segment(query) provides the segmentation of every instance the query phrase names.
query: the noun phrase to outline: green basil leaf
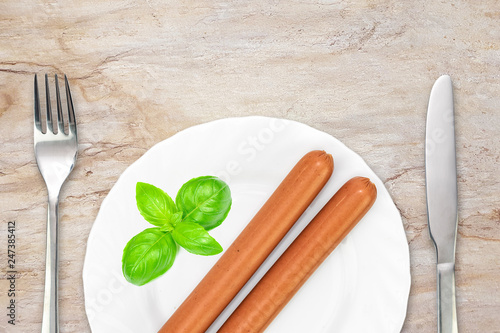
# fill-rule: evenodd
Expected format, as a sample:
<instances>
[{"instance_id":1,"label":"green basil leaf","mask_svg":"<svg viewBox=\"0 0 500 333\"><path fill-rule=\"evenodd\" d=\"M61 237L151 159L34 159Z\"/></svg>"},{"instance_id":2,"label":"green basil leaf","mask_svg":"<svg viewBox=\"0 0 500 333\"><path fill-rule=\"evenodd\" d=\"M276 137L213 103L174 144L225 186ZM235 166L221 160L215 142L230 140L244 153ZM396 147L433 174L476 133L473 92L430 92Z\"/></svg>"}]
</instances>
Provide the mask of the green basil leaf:
<instances>
[{"instance_id":1,"label":"green basil leaf","mask_svg":"<svg viewBox=\"0 0 500 333\"><path fill-rule=\"evenodd\" d=\"M203 176L189 180L183 185L177 194L176 199L176 203L179 210L183 212L183 222L196 222L207 230L213 229L222 223L227 216L231 207L232 202L230 189L227 184L217 177L211 176Z\"/></svg>"},{"instance_id":2,"label":"green basil leaf","mask_svg":"<svg viewBox=\"0 0 500 333\"><path fill-rule=\"evenodd\" d=\"M192 222L183 222L178 224L177 224L171 234L175 241L189 252L195 254L208 256L217 254L223 251L222 246L212 237L208 233L203 227L196 223Z\"/></svg>"},{"instance_id":3,"label":"green basil leaf","mask_svg":"<svg viewBox=\"0 0 500 333\"><path fill-rule=\"evenodd\" d=\"M136 186L136 200L139 211L146 221L156 226L161 226L167 223L171 222L172 214L178 211L176 206L171 197L162 190L150 184L138 182Z\"/></svg>"},{"instance_id":4,"label":"green basil leaf","mask_svg":"<svg viewBox=\"0 0 500 333\"><path fill-rule=\"evenodd\" d=\"M137 286L141 286L164 274L172 265L175 259L177 251L177 246L173 239L171 234L163 232L158 228L149 228L136 235L128 242L123 251L122 264L122 268L123 274L127 281Z\"/></svg>"},{"instance_id":5,"label":"green basil leaf","mask_svg":"<svg viewBox=\"0 0 500 333\"><path fill-rule=\"evenodd\" d=\"M182 212L176 212L171 215L170 221L166 223L160 227L160 230L164 232L171 232L174 228L177 223L181 222L182 218Z\"/></svg>"}]
</instances>

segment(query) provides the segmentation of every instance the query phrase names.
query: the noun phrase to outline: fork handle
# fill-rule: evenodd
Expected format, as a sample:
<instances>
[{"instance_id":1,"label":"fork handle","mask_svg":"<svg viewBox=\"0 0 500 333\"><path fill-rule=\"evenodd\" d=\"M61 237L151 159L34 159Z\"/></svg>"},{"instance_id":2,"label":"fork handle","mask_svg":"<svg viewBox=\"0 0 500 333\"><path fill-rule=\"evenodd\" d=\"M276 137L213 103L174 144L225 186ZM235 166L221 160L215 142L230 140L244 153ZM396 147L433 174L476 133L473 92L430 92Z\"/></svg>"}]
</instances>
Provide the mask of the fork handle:
<instances>
[{"instance_id":1,"label":"fork handle","mask_svg":"<svg viewBox=\"0 0 500 333\"><path fill-rule=\"evenodd\" d=\"M46 255L45 288L43 313L41 333L59 333L58 320L58 220L59 194L53 195L49 194L48 207L47 230Z\"/></svg>"}]
</instances>

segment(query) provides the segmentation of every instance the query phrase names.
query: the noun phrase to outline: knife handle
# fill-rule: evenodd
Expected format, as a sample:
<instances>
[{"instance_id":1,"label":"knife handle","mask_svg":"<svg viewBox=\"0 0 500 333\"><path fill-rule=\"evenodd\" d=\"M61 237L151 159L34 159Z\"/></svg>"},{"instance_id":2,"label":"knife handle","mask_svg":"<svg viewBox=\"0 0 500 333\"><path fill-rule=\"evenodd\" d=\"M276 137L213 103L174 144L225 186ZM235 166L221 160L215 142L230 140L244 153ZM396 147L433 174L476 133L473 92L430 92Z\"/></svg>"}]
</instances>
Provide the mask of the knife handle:
<instances>
[{"instance_id":1,"label":"knife handle","mask_svg":"<svg viewBox=\"0 0 500 333\"><path fill-rule=\"evenodd\" d=\"M438 315L438 333L458 333L456 308L455 287L455 267L454 263L441 263L437 265L437 271Z\"/></svg>"}]
</instances>

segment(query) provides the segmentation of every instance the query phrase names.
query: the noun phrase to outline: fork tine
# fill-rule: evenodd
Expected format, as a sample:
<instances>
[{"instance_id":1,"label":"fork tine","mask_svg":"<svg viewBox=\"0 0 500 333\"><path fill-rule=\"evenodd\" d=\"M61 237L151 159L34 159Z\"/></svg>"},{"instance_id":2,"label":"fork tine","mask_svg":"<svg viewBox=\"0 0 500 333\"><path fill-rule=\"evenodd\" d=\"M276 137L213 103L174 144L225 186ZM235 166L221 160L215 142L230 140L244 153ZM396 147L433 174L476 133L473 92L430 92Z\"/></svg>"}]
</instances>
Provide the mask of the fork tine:
<instances>
[{"instance_id":1,"label":"fork tine","mask_svg":"<svg viewBox=\"0 0 500 333\"><path fill-rule=\"evenodd\" d=\"M55 77L56 95L57 113L58 133L64 133L64 121L62 111L60 95L60 90L59 88L58 77L56 73Z\"/></svg>"},{"instance_id":2,"label":"fork tine","mask_svg":"<svg viewBox=\"0 0 500 333\"><path fill-rule=\"evenodd\" d=\"M37 76L35 73L34 82L34 119L35 129L41 132L42 132L41 119L40 112L41 114L40 107L39 92L38 87Z\"/></svg>"},{"instance_id":3,"label":"fork tine","mask_svg":"<svg viewBox=\"0 0 500 333\"><path fill-rule=\"evenodd\" d=\"M66 95L68 111L69 118L68 120L69 128L69 132L75 134L76 134L76 122L73 105L70 89L68 80L66 75L65 74L65 79Z\"/></svg>"},{"instance_id":4,"label":"fork tine","mask_svg":"<svg viewBox=\"0 0 500 333\"><path fill-rule=\"evenodd\" d=\"M54 133L53 127L52 116L52 112L51 107L49 86L48 77L46 73L45 76L45 82L46 94L46 98L47 122L47 132L51 132Z\"/></svg>"}]
</instances>

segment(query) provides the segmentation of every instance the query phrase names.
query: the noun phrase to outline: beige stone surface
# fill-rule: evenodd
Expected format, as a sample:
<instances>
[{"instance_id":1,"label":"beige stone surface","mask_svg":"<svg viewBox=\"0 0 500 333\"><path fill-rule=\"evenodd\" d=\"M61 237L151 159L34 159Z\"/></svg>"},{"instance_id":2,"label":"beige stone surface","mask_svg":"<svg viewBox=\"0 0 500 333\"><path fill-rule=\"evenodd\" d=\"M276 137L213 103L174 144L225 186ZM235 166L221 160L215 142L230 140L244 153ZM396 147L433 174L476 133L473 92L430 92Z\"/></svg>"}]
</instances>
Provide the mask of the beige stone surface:
<instances>
[{"instance_id":1,"label":"beige stone surface","mask_svg":"<svg viewBox=\"0 0 500 333\"><path fill-rule=\"evenodd\" d=\"M499 204L500 104L500 4L497 0L441 1L368 0L352 1L333 0L207 1L203 0L87 1L4 1L0 5L0 332L40 332L43 299L46 191L33 155L33 74L68 74L78 118L79 154L77 164L61 194L60 255L60 308L61 332L90 332L84 308L84 295L81 275L88 236L102 201L121 173L154 144L193 125L230 116L263 115L297 120L335 136L360 155L383 180L402 215L410 250L412 283L406 320L402 332L436 332L435 253L427 231L424 178L424 137L426 108L432 83L440 74L450 74L455 87L459 199L459 221L457 245L457 297L460 332L500 332L500 208ZM16 327L7 324L7 222L16 220Z\"/></svg>"}]
</instances>

